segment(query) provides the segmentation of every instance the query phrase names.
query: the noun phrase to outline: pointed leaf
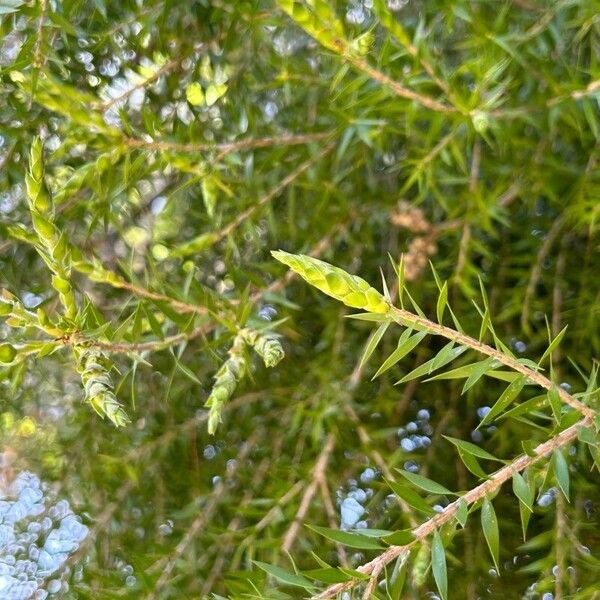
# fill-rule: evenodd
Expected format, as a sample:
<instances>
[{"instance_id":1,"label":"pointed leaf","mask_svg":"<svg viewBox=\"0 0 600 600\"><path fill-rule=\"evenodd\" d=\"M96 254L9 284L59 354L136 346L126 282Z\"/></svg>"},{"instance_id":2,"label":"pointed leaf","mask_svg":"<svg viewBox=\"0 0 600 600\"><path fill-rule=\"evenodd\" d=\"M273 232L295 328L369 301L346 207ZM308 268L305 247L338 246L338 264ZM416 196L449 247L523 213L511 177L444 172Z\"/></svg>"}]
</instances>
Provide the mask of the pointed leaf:
<instances>
[{"instance_id":1,"label":"pointed leaf","mask_svg":"<svg viewBox=\"0 0 600 600\"><path fill-rule=\"evenodd\" d=\"M416 538L410 529L396 531L381 539L385 542L391 545L402 546L406 545L410 543Z\"/></svg>"},{"instance_id":2,"label":"pointed leaf","mask_svg":"<svg viewBox=\"0 0 600 600\"><path fill-rule=\"evenodd\" d=\"M408 336L412 330L408 329L403 332L400 338L396 350L387 358L373 377L374 379L393 366L414 349L423 339L428 334L425 332L420 332L408 338Z\"/></svg>"},{"instance_id":3,"label":"pointed leaf","mask_svg":"<svg viewBox=\"0 0 600 600\"><path fill-rule=\"evenodd\" d=\"M553 453L555 471L557 482L568 502L569 500L569 488L570 478L568 465L560 449L556 448Z\"/></svg>"},{"instance_id":4,"label":"pointed leaf","mask_svg":"<svg viewBox=\"0 0 600 600\"><path fill-rule=\"evenodd\" d=\"M447 600L447 589L448 585L447 578L447 571L445 551L439 532L436 530L434 533L431 549L431 559L432 569L435 581L442 600Z\"/></svg>"},{"instance_id":5,"label":"pointed leaf","mask_svg":"<svg viewBox=\"0 0 600 600\"><path fill-rule=\"evenodd\" d=\"M514 472L512 481L513 491L521 503L526 507L529 512L533 512L533 496L531 495L529 486L521 474L517 472Z\"/></svg>"},{"instance_id":6,"label":"pointed leaf","mask_svg":"<svg viewBox=\"0 0 600 600\"><path fill-rule=\"evenodd\" d=\"M438 323L442 324L444 312L447 304L448 296L448 287L447 282L444 282L439 295L437 303L436 311Z\"/></svg>"},{"instance_id":7,"label":"pointed leaf","mask_svg":"<svg viewBox=\"0 0 600 600\"><path fill-rule=\"evenodd\" d=\"M464 385L461 393L463 394L476 384L486 373L487 371L491 370L494 359L490 357L482 361L473 371L469 376L466 381Z\"/></svg>"},{"instance_id":8,"label":"pointed leaf","mask_svg":"<svg viewBox=\"0 0 600 600\"><path fill-rule=\"evenodd\" d=\"M400 469L395 469L414 486L424 490L428 493L442 495L455 495L455 494L440 484L421 475Z\"/></svg>"},{"instance_id":9,"label":"pointed leaf","mask_svg":"<svg viewBox=\"0 0 600 600\"><path fill-rule=\"evenodd\" d=\"M492 504L486 496L481 509L481 520L483 532L491 555L498 573L500 573L499 562L499 532L497 518Z\"/></svg>"},{"instance_id":10,"label":"pointed leaf","mask_svg":"<svg viewBox=\"0 0 600 600\"><path fill-rule=\"evenodd\" d=\"M436 357L434 357L413 370L396 383L404 383L421 376L426 375L432 372ZM440 368L455 359L467 350L466 346L453 347L449 354L445 358L442 364L437 364L436 368ZM453 345L452 341L447 345ZM440 353L444 351L443 347Z\"/></svg>"},{"instance_id":11,"label":"pointed leaf","mask_svg":"<svg viewBox=\"0 0 600 600\"><path fill-rule=\"evenodd\" d=\"M386 331L390 324L390 321L385 321L387 322L382 323L372 335L366 345L363 355L361 359L359 368L361 369L365 364L373 353Z\"/></svg>"},{"instance_id":12,"label":"pointed leaf","mask_svg":"<svg viewBox=\"0 0 600 600\"><path fill-rule=\"evenodd\" d=\"M499 462L503 463L506 461L499 459L490 453L476 445L470 442L444 435L443 437L449 441L457 447L472 455L482 459L490 460Z\"/></svg>"},{"instance_id":13,"label":"pointed leaf","mask_svg":"<svg viewBox=\"0 0 600 600\"><path fill-rule=\"evenodd\" d=\"M315 589L314 585L312 584L310 580L303 576L292 573L280 567L259 561L253 561L257 566L278 580L287 585L304 588L305 589L311 591Z\"/></svg>"},{"instance_id":14,"label":"pointed leaf","mask_svg":"<svg viewBox=\"0 0 600 600\"><path fill-rule=\"evenodd\" d=\"M521 375L507 386L499 398L492 407L490 411L483 418L479 425L481 427L490 422L503 412L515 399L522 390L525 384L526 380L525 376Z\"/></svg>"},{"instance_id":15,"label":"pointed leaf","mask_svg":"<svg viewBox=\"0 0 600 600\"><path fill-rule=\"evenodd\" d=\"M463 529L467 523L468 517L468 505L466 501L461 497L458 502L458 509L456 514L456 518Z\"/></svg>"},{"instance_id":16,"label":"pointed leaf","mask_svg":"<svg viewBox=\"0 0 600 600\"><path fill-rule=\"evenodd\" d=\"M414 489L395 481L386 480L387 484L391 488L395 495L402 499L407 504L413 508L429 516L434 515L435 511L427 503Z\"/></svg>"},{"instance_id":17,"label":"pointed leaf","mask_svg":"<svg viewBox=\"0 0 600 600\"><path fill-rule=\"evenodd\" d=\"M488 477L487 473L482 469L476 457L464 451L463 449L459 448L458 450L459 456L467 469L478 478L487 479Z\"/></svg>"},{"instance_id":18,"label":"pointed leaf","mask_svg":"<svg viewBox=\"0 0 600 600\"><path fill-rule=\"evenodd\" d=\"M314 580L328 584L344 583L344 582L352 580L352 576L343 572L338 569L333 567L322 568L305 571L302 572L302 575Z\"/></svg>"},{"instance_id":19,"label":"pointed leaf","mask_svg":"<svg viewBox=\"0 0 600 600\"><path fill-rule=\"evenodd\" d=\"M529 521L532 514L522 502L519 502L519 508L523 539L525 542L526 538L527 530Z\"/></svg>"},{"instance_id":20,"label":"pointed leaf","mask_svg":"<svg viewBox=\"0 0 600 600\"><path fill-rule=\"evenodd\" d=\"M568 326L565 326L557 335L547 348L538 362L539 365L541 365L547 357L551 355L551 354L558 346L562 340L566 332Z\"/></svg>"},{"instance_id":21,"label":"pointed leaf","mask_svg":"<svg viewBox=\"0 0 600 600\"><path fill-rule=\"evenodd\" d=\"M562 407L562 402L558 390L556 386L552 386L552 388L548 392L548 399L554 418L557 423L560 423L561 419Z\"/></svg>"},{"instance_id":22,"label":"pointed leaf","mask_svg":"<svg viewBox=\"0 0 600 600\"><path fill-rule=\"evenodd\" d=\"M380 549L383 547L376 541L370 537L338 530L312 525L307 525L308 528L328 539L337 543L340 543L349 547L361 549Z\"/></svg>"}]
</instances>

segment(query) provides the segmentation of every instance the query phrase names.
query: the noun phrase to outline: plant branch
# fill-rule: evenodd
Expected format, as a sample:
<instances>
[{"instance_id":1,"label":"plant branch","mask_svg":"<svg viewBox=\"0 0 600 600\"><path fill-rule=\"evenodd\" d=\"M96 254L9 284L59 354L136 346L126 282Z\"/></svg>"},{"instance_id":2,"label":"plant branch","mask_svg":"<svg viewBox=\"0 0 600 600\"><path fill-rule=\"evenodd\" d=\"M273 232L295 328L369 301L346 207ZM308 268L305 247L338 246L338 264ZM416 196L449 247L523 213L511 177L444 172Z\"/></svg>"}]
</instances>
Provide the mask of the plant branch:
<instances>
[{"instance_id":1,"label":"plant branch","mask_svg":"<svg viewBox=\"0 0 600 600\"><path fill-rule=\"evenodd\" d=\"M488 345L457 331L424 318L402 309L390 307L390 315L393 319L402 324L408 323L417 325L427 329L430 334L439 335L490 357L513 370L520 373L546 390L551 390L554 386L552 381L540 373L528 367L516 359L497 350ZM558 393L562 401L578 411L587 417L592 418L595 414L593 410L575 398L561 387L557 386Z\"/></svg>"},{"instance_id":2,"label":"plant branch","mask_svg":"<svg viewBox=\"0 0 600 600\"><path fill-rule=\"evenodd\" d=\"M204 143L181 143L165 141L148 141L130 138L126 139L126 145L131 148L142 148L147 150L172 151L187 153L210 151L218 151L217 160L231 152L282 145L287 146L302 145L325 140L331 136L331 132L318 132L302 134L285 134L278 136L268 136L260 138L250 138L234 141L214 144Z\"/></svg>"},{"instance_id":3,"label":"plant branch","mask_svg":"<svg viewBox=\"0 0 600 600\"><path fill-rule=\"evenodd\" d=\"M526 455L521 455L495 473L486 481L474 488L446 507L443 512L436 515L411 531L415 539L405 546L392 546L371 561L357 568L359 572L368 575L380 573L386 565L400 556L407 555L411 548L418 544L443 525L452 520L458 511L459 503L463 501L470 505L497 491L502 485L511 478L514 472L520 472L543 459L556 448L561 448L576 439L579 429L590 426L592 422L592 416L586 415L583 419L536 447L532 456ZM355 580L333 585L313 597L313 600L322 600L333 597L340 593L356 586L359 582Z\"/></svg>"}]
</instances>

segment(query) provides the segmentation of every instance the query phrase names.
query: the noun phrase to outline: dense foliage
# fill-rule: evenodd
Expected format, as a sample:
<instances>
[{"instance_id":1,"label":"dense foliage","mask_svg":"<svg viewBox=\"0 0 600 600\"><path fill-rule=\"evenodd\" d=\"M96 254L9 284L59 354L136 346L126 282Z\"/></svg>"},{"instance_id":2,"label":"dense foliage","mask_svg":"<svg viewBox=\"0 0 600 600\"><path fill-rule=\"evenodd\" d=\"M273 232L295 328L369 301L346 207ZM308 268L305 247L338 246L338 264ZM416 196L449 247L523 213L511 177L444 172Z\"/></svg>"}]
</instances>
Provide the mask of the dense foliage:
<instances>
[{"instance_id":1,"label":"dense foliage","mask_svg":"<svg viewBox=\"0 0 600 600\"><path fill-rule=\"evenodd\" d=\"M600 26L597 0L470 2L466 0L282 0L212 1L0 0L0 428L0 597L5 598L359 598L600 598L598 357L600 352L600 168Z\"/></svg>"}]
</instances>

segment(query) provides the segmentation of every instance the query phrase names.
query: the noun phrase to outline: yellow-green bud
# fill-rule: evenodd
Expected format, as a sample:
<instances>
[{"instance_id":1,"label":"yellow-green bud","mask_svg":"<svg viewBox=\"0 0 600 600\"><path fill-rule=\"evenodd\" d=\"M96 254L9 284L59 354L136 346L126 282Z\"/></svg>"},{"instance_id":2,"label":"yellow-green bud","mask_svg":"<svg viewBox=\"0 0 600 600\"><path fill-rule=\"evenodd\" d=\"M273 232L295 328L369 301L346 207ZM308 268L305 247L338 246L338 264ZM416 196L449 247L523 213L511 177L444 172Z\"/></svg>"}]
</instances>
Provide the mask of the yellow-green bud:
<instances>
[{"instance_id":1,"label":"yellow-green bud","mask_svg":"<svg viewBox=\"0 0 600 600\"><path fill-rule=\"evenodd\" d=\"M106 356L101 352L89 348L79 347L74 350L78 359L78 369L81 375L86 400L102 418L107 417L118 427L123 426L129 423L129 419L113 392L113 386L109 371Z\"/></svg>"},{"instance_id":2,"label":"yellow-green bud","mask_svg":"<svg viewBox=\"0 0 600 600\"><path fill-rule=\"evenodd\" d=\"M57 230L53 223L36 210L32 210L31 214L34 228L38 235L44 242L46 244L54 244Z\"/></svg>"},{"instance_id":3,"label":"yellow-green bud","mask_svg":"<svg viewBox=\"0 0 600 600\"><path fill-rule=\"evenodd\" d=\"M254 344L253 346L255 351L261 356L264 362L267 367L274 367L284 358L285 354L280 342L276 338L265 336L260 336Z\"/></svg>"},{"instance_id":4,"label":"yellow-green bud","mask_svg":"<svg viewBox=\"0 0 600 600\"><path fill-rule=\"evenodd\" d=\"M5 343L0 344L0 364L8 364L12 362L15 358L17 354L17 351L11 344Z\"/></svg>"},{"instance_id":5,"label":"yellow-green bud","mask_svg":"<svg viewBox=\"0 0 600 600\"><path fill-rule=\"evenodd\" d=\"M387 313L391 306L380 293L361 278L347 273L341 269L321 260L305 255L296 255L281 251L272 251L273 257L285 264L309 283L323 292L349 306L373 313Z\"/></svg>"}]
</instances>

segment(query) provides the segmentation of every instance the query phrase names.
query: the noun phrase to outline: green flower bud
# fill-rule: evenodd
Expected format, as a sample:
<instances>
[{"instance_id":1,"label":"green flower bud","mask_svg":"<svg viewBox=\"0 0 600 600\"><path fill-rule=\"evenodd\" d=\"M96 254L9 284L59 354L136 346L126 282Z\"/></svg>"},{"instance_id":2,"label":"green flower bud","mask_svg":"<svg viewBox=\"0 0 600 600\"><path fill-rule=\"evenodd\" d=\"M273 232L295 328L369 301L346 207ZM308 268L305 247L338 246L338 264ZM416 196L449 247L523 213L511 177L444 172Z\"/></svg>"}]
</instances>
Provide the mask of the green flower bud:
<instances>
[{"instance_id":1,"label":"green flower bud","mask_svg":"<svg viewBox=\"0 0 600 600\"><path fill-rule=\"evenodd\" d=\"M264 362L267 367L274 367L284 358L285 354L280 342L276 338L265 336L260 336L253 346L255 351L262 357Z\"/></svg>"},{"instance_id":2,"label":"green flower bud","mask_svg":"<svg viewBox=\"0 0 600 600\"><path fill-rule=\"evenodd\" d=\"M54 245L57 232L55 225L36 210L32 210L31 214L34 228L37 234L46 245Z\"/></svg>"},{"instance_id":3,"label":"green flower bud","mask_svg":"<svg viewBox=\"0 0 600 600\"><path fill-rule=\"evenodd\" d=\"M211 435L215 433L217 427L221 420L221 414L223 406L226 402L230 400L239 382L243 377L246 368L245 361L242 355L244 344L242 337L237 336L229 352L229 357L221 367L215 376L215 381L209 397L204 405L209 408L208 431Z\"/></svg>"},{"instance_id":4,"label":"green flower bud","mask_svg":"<svg viewBox=\"0 0 600 600\"><path fill-rule=\"evenodd\" d=\"M43 149L41 138L35 138L31 146L30 155L29 171L25 177L28 197L31 205L34 209L45 213L49 211L51 207L51 199L44 182Z\"/></svg>"},{"instance_id":5,"label":"green flower bud","mask_svg":"<svg viewBox=\"0 0 600 600\"><path fill-rule=\"evenodd\" d=\"M348 274L341 269L321 260L305 255L295 255L282 251L271 251L274 258L287 265L310 284L327 294L349 306L373 313L388 313L390 306L383 296L363 279L357 276Z\"/></svg>"},{"instance_id":6,"label":"green flower bud","mask_svg":"<svg viewBox=\"0 0 600 600\"><path fill-rule=\"evenodd\" d=\"M12 345L7 343L2 343L4 344L0 344L0 364L7 364L12 363L17 355L17 351Z\"/></svg>"},{"instance_id":7,"label":"green flower bud","mask_svg":"<svg viewBox=\"0 0 600 600\"><path fill-rule=\"evenodd\" d=\"M90 404L97 414L103 418L107 417L117 427L125 426L130 420L114 394L112 380L110 376L107 357L99 351L89 348L79 347L74 350L78 360L78 371L80 372L86 400Z\"/></svg>"},{"instance_id":8,"label":"green flower bud","mask_svg":"<svg viewBox=\"0 0 600 600\"><path fill-rule=\"evenodd\" d=\"M51 279L52 285L57 291L61 293L66 294L71 291L71 285L69 281L57 275L53 275Z\"/></svg>"}]
</instances>

